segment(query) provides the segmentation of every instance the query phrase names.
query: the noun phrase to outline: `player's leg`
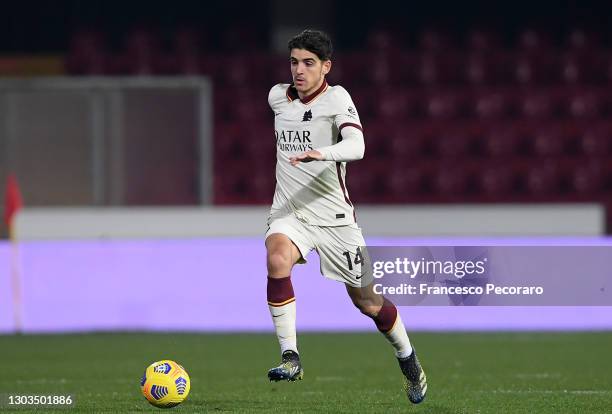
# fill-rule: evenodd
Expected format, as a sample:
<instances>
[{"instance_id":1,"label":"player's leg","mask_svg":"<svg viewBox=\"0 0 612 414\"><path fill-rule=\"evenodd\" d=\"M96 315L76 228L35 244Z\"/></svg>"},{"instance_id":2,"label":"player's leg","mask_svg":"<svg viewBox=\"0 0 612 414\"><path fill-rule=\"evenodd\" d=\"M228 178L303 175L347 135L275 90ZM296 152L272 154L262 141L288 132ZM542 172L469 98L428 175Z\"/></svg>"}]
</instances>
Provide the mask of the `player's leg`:
<instances>
[{"instance_id":1,"label":"player's leg","mask_svg":"<svg viewBox=\"0 0 612 414\"><path fill-rule=\"evenodd\" d=\"M372 318L378 329L385 337L393 347L402 372L405 378L405 387L409 400L416 404L421 402L425 397L427 389L426 376L411 345L404 325L400 315L393 303L379 294L375 293L370 282L369 286L357 287L346 284L347 291L355 306L364 314Z\"/></svg>"},{"instance_id":2,"label":"player's leg","mask_svg":"<svg viewBox=\"0 0 612 414\"><path fill-rule=\"evenodd\" d=\"M275 233L267 237L266 241L268 277L267 282L267 298L270 311L275 327L281 350L281 354L288 350L298 352L295 326L296 310L295 297L290 277L293 266L301 257L299 250L285 234Z\"/></svg>"},{"instance_id":3,"label":"player's leg","mask_svg":"<svg viewBox=\"0 0 612 414\"><path fill-rule=\"evenodd\" d=\"M293 266L298 262L303 260L301 251L286 233L269 233L266 242L268 275L267 282L267 296L268 304L281 350L281 365L268 370L268 378L272 381L287 380L291 382L303 378L303 370L300 363L297 345L296 326L296 308L295 297L290 277ZM283 231L289 234L306 250L304 242L292 227L292 223L288 220L283 224L272 224L274 228L284 227Z\"/></svg>"},{"instance_id":4,"label":"player's leg","mask_svg":"<svg viewBox=\"0 0 612 414\"><path fill-rule=\"evenodd\" d=\"M405 378L406 391L410 400L414 403L419 403L424 399L427 388L425 375L422 370L413 350L400 315L394 304L373 290L370 260L360 228L356 225L348 226L331 227L318 229L316 247L321 259L321 273L327 277L343 282L352 301L361 312L373 319L377 327L394 348L399 363Z\"/></svg>"},{"instance_id":5,"label":"player's leg","mask_svg":"<svg viewBox=\"0 0 612 414\"><path fill-rule=\"evenodd\" d=\"M412 352L412 347L403 325L401 317L393 303L381 295L374 292L371 284L365 287L355 287L347 284L346 289L354 305L365 315L373 319L378 329L388 340L394 348L397 358L403 358L408 357Z\"/></svg>"}]
</instances>

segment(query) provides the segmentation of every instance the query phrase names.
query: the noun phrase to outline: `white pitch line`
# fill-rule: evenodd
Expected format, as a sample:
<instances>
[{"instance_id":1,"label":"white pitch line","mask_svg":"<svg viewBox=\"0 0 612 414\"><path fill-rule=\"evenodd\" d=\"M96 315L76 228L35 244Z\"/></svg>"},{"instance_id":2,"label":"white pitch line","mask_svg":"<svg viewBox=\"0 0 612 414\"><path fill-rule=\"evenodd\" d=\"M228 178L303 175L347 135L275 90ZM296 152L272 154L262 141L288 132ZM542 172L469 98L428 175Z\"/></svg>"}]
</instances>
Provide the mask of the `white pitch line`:
<instances>
[{"instance_id":1,"label":"white pitch line","mask_svg":"<svg viewBox=\"0 0 612 414\"><path fill-rule=\"evenodd\" d=\"M345 377L335 376L317 376L316 378L315 376L315 381L325 381L323 382L330 381L345 381L346 379Z\"/></svg>"},{"instance_id":2,"label":"white pitch line","mask_svg":"<svg viewBox=\"0 0 612 414\"><path fill-rule=\"evenodd\" d=\"M25 384L64 384L68 382L68 380L64 378L57 379L39 378L38 379L26 380L16 380L15 383L20 385Z\"/></svg>"},{"instance_id":3,"label":"white pitch line","mask_svg":"<svg viewBox=\"0 0 612 414\"><path fill-rule=\"evenodd\" d=\"M584 395L607 395L612 394L612 390L513 390L499 389L497 390L480 390L477 392L486 393L513 394L561 394Z\"/></svg>"},{"instance_id":4,"label":"white pitch line","mask_svg":"<svg viewBox=\"0 0 612 414\"><path fill-rule=\"evenodd\" d=\"M514 375L515 378L524 379L540 379L555 378L559 378L562 376L558 373L532 373L534 374L528 373L521 373Z\"/></svg>"}]
</instances>

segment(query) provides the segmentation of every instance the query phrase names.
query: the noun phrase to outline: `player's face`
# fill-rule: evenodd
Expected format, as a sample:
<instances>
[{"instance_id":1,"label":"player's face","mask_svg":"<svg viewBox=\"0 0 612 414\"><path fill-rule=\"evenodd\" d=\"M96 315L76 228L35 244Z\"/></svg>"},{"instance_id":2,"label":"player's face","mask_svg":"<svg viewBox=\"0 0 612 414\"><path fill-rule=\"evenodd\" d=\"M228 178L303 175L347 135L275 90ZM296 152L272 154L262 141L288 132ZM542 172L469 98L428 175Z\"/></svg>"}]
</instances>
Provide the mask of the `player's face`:
<instances>
[{"instance_id":1,"label":"player's face","mask_svg":"<svg viewBox=\"0 0 612 414\"><path fill-rule=\"evenodd\" d=\"M329 71L331 67L331 60L321 61L316 54L304 49L292 49L290 59L293 82L296 89L301 96L305 96L309 95L320 87L324 80L325 76Z\"/></svg>"}]
</instances>

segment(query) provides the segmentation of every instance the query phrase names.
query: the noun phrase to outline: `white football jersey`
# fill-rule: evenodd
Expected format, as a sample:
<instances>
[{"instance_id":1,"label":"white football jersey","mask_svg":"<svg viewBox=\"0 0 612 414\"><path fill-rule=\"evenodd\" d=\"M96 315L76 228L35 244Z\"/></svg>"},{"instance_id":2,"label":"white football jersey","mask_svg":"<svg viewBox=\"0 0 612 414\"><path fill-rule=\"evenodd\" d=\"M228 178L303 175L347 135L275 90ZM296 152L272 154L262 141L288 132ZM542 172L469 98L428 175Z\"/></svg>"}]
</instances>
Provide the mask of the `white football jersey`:
<instances>
[{"instance_id":1,"label":"white football jersey","mask_svg":"<svg viewBox=\"0 0 612 414\"><path fill-rule=\"evenodd\" d=\"M268 100L275 117L275 128L277 155L276 176L276 187L270 215L271 220L292 213L300 220L309 224L321 226L337 226L355 223L356 219L345 182L346 162L324 161L301 162L296 166L290 165L289 158L303 152L333 145L340 141L342 130L347 127L362 129L356 109L348 92L342 86L329 86L325 81L319 90L304 99L300 100L294 87L288 84L278 84L271 89Z\"/></svg>"}]
</instances>

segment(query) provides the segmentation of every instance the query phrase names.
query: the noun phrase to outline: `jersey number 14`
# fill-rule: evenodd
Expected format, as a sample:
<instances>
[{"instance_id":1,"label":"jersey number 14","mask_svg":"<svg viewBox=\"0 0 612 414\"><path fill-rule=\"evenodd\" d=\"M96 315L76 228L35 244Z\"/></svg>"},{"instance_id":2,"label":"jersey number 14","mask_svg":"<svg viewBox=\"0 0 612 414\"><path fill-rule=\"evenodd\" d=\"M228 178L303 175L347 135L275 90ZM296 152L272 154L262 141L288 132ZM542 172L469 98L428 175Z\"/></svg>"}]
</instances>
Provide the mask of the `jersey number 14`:
<instances>
[{"instance_id":1,"label":"jersey number 14","mask_svg":"<svg viewBox=\"0 0 612 414\"><path fill-rule=\"evenodd\" d=\"M359 265L364 262L363 261L363 257L359 247L357 247L355 254L354 261L351 260L351 255L349 251L344 252L343 254L346 258L347 259L348 269L352 271L353 269L353 262L355 265Z\"/></svg>"}]
</instances>

